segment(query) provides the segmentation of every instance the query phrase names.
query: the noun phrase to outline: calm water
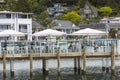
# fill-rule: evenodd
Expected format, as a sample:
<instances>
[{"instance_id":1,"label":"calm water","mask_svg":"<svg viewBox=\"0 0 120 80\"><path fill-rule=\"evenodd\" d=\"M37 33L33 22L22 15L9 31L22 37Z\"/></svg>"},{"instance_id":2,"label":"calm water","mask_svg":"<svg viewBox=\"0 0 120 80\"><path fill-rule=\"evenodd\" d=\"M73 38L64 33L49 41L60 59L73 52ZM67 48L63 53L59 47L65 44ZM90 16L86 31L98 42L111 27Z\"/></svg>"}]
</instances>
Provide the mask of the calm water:
<instances>
[{"instance_id":1,"label":"calm water","mask_svg":"<svg viewBox=\"0 0 120 80\"><path fill-rule=\"evenodd\" d=\"M10 75L10 68L9 61L7 61L7 75L6 73L7 77L5 78L3 78L3 74L2 70L3 70L2 62L0 62L0 80L120 80L120 62L119 58L116 62L116 75L114 76L110 76L110 72L109 74L103 73L101 69L102 65L102 63L101 59L97 60L96 59L88 60L87 61L87 75L85 76L78 75L74 75L73 64L73 59L65 59L67 60L62 59L60 65L61 63L61 75L59 76L57 76L57 72L55 68L57 68L57 61L55 60L50 60L49 63L50 73L49 71L49 76L43 76L42 73L42 69L41 71L42 65L42 61L40 60L34 60L33 65L33 76L31 79L29 76L29 62L28 60L24 60L20 61L16 60L14 63L15 76L11 78ZM108 62L110 66L110 61L108 61Z\"/></svg>"}]
</instances>

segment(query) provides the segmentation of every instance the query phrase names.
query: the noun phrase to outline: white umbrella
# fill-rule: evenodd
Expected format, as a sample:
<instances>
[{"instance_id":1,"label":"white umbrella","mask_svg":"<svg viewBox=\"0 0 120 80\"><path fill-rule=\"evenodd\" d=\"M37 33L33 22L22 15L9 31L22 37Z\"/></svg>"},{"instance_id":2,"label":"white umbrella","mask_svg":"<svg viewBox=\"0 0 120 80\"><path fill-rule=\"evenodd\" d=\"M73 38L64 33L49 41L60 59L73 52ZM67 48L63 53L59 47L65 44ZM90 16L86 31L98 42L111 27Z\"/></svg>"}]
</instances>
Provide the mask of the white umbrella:
<instances>
[{"instance_id":1,"label":"white umbrella","mask_svg":"<svg viewBox=\"0 0 120 80\"><path fill-rule=\"evenodd\" d=\"M4 37L11 36L25 36L25 33L20 32L13 30L5 30L0 32L0 36Z\"/></svg>"},{"instance_id":2,"label":"white umbrella","mask_svg":"<svg viewBox=\"0 0 120 80\"><path fill-rule=\"evenodd\" d=\"M39 32L34 33L33 36L59 36L66 35L66 33L64 32L59 31L51 29L47 29Z\"/></svg>"},{"instance_id":3,"label":"white umbrella","mask_svg":"<svg viewBox=\"0 0 120 80\"><path fill-rule=\"evenodd\" d=\"M72 33L69 35L79 35L77 36L82 35L104 35L108 33L103 31L93 29L87 28L85 29L83 29Z\"/></svg>"}]
</instances>

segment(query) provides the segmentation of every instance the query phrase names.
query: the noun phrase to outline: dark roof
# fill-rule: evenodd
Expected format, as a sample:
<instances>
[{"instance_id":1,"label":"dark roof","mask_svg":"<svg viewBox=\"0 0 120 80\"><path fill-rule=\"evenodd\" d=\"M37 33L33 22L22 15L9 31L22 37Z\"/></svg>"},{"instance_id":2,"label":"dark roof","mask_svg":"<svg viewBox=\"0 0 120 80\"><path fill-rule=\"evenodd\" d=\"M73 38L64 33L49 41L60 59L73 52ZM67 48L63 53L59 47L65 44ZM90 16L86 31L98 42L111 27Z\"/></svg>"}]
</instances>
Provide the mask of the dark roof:
<instances>
[{"instance_id":1,"label":"dark roof","mask_svg":"<svg viewBox=\"0 0 120 80\"><path fill-rule=\"evenodd\" d=\"M81 29L87 28L100 29L106 29L107 25L106 23L91 23L89 24L80 24L79 27ZM108 26L110 28L120 28L120 23L109 23Z\"/></svg>"},{"instance_id":2,"label":"dark roof","mask_svg":"<svg viewBox=\"0 0 120 80\"><path fill-rule=\"evenodd\" d=\"M91 23L89 24L80 24L79 27L81 29L87 28L100 29L105 29L106 24L100 23Z\"/></svg>"},{"instance_id":3,"label":"dark roof","mask_svg":"<svg viewBox=\"0 0 120 80\"><path fill-rule=\"evenodd\" d=\"M107 25L111 28L120 28L120 23L110 23Z\"/></svg>"},{"instance_id":4,"label":"dark roof","mask_svg":"<svg viewBox=\"0 0 120 80\"><path fill-rule=\"evenodd\" d=\"M70 21L62 20L55 20L54 23L55 21L58 25L53 27L53 29L80 29L80 28L71 22Z\"/></svg>"}]
</instances>

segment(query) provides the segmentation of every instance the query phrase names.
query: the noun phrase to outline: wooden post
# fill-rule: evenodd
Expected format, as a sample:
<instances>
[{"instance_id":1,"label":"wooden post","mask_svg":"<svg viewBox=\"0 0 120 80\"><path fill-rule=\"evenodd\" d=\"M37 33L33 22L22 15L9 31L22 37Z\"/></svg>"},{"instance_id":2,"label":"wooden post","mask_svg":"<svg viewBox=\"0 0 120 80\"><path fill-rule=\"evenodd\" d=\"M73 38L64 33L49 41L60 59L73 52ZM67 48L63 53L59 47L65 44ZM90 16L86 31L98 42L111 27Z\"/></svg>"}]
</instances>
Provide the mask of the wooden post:
<instances>
[{"instance_id":1,"label":"wooden post","mask_svg":"<svg viewBox=\"0 0 120 80\"><path fill-rule=\"evenodd\" d=\"M30 52L30 77L34 76L33 75L32 72L33 74L33 58L32 49Z\"/></svg>"},{"instance_id":2,"label":"wooden post","mask_svg":"<svg viewBox=\"0 0 120 80\"><path fill-rule=\"evenodd\" d=\"M105 58L102 58L102 71L105 72Z\"/></svg>"},{"instance_id":3,"label":"wooden post","mask_svg":"<svg viewBox=\"0 0 120 80\"><path fill-rule=\"evenodd\" d=\"M106 58L106 73L109 73L109 58Z\"/></svg>"},{"instance_id":4,"label":"wooden post","mask_svg":"<svg viewBox=\"0 0 120 80\"><path fill-rule=\"evenodd\" d=\"M43 75L45 75L45 65L46 67L45 62L45 58L43 58L42 61L43 71Z\"/></svg>"},{"instance_id":5,"label":"wooden post","mask_svg":"<svg viewBox=\"0 0 120 80\"><path fill-rule=\"evenodd\" d=\"M14 59L12 58L10 58L10 69L11 77L14 77Z\"/></svg>"},{"instance_id":6,"label":"wooden post","mask_svg":"<svg viewBox=\"0 0 120 80\"><path fill-rule=\"evenodd\" d=\"M77 72L77 58L75 56L74 61L74 74L78 73Z\"/></svg>"},{"instance_id":7,"label":"wooden post","mask_svg":"<svg viewBox=\"0 0 120 80\"><path fill-rule=\"evenodd\" d=\"M3 77L6 78L6 53L7 52L3 51Z\"/></svg>"},{"instance_id":8,"label":"wooden post","mask_svg":"<svg viewBox=\"0 0 120 80\"><path fill-rule=\"evenodd\" d=\"M115 75L115 46L116 45L112 44L111 51L111 74L114 75Z\"/></svg>"},{"instance_id":9,"label":"wooden post","mask_svg":"<svg viewBox=\"0 0 120 80\"><path fill-rule=\"evenodd\" d=\"M44 60L46 61L46 71L45 72L47 76L49 73L49 60L48 59Z\"/></svg>"},{"instance_id":10,"label":"wooden post","mask_svg":"<svg viewBox=\"0 0 120 80\"><path fill-rule=\"evenodd\" d=\"M82 74L85 75L86 73L86 49L84 47L83 54L83 69Z\"/></svg>"},{"instance_id":11,"label":"wooden post","mask_svg":"<svg viewBox=\"0 0 120 80\"><path fill-rule=\"evenodd\" d=\"M43 75L48 75L49 74L48 63L48 59L47 58L43 58L43 63L42 61L43 65Z\"/></svg>"},{"instance_id":12,"label":"wooden post","mask_svg":"<svg viewBox=\"0 0 120 80\"><path fill-rule=\"evenodd\" d=\"M57 63L58 69L57 72L58 70L58 75L60 75L60 47L58 48L57 57Z\"/></svg>"},{"instance_id":13,"label":"wooden post","mask_svg":"<svg viewBox=\"0 0 120 80\"><path fill-rule=\"evenodd\" d=\"M80 58L78 58L78 73L79 75L81 71L80 62Z\"/></svg>"}]
</instances>

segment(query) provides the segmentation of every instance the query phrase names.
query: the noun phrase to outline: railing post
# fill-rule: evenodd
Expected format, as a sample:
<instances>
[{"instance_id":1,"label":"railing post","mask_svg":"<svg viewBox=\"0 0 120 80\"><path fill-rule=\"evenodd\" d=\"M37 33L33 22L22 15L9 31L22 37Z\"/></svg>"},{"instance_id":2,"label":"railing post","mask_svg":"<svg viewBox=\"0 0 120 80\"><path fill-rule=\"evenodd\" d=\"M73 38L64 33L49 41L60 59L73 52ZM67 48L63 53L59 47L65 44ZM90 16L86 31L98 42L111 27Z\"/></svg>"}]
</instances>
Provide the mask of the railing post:
<instances>
[{"instance_id":1,"label":"railing post","mask_svg":"<svg viewBox=\"0 0 120 80\"><path fill-rule=\"evenodd\" d=\"M6 78L6 53L4 49L3 53L2 57L3 55L3 77Z\"/></svg>"},{"instance_id":2,"label":"railing post","mask_svg":"<svg viewBox=\"0 0 120 80\"><path fill-rule=\"evenodd\" d=\"M86 49L84 47L83 52L83 69L82 74L85 75L86 75Z\"/></svg>"},{"instance_id":3,"label":"railing post","mask_svg":"<svg viewBox=\"0 0 120 80\"><path fill-rule=\"evenodd\" d=\"M111 74L114 75L115 75L115 46L116 45L112 44L111 51Z\"/></svg>"},{"instance_id":4,"label":"railing post","mask_svg":"<svg viewBox=\"0 0 120 80\"><path fill-rule=\"evenodd\" d=\"M60 74L60 47L58 47L57 56L57 62L58 70L57 68L58 74L59 76Z\"/></svg>"}]
</instances>

